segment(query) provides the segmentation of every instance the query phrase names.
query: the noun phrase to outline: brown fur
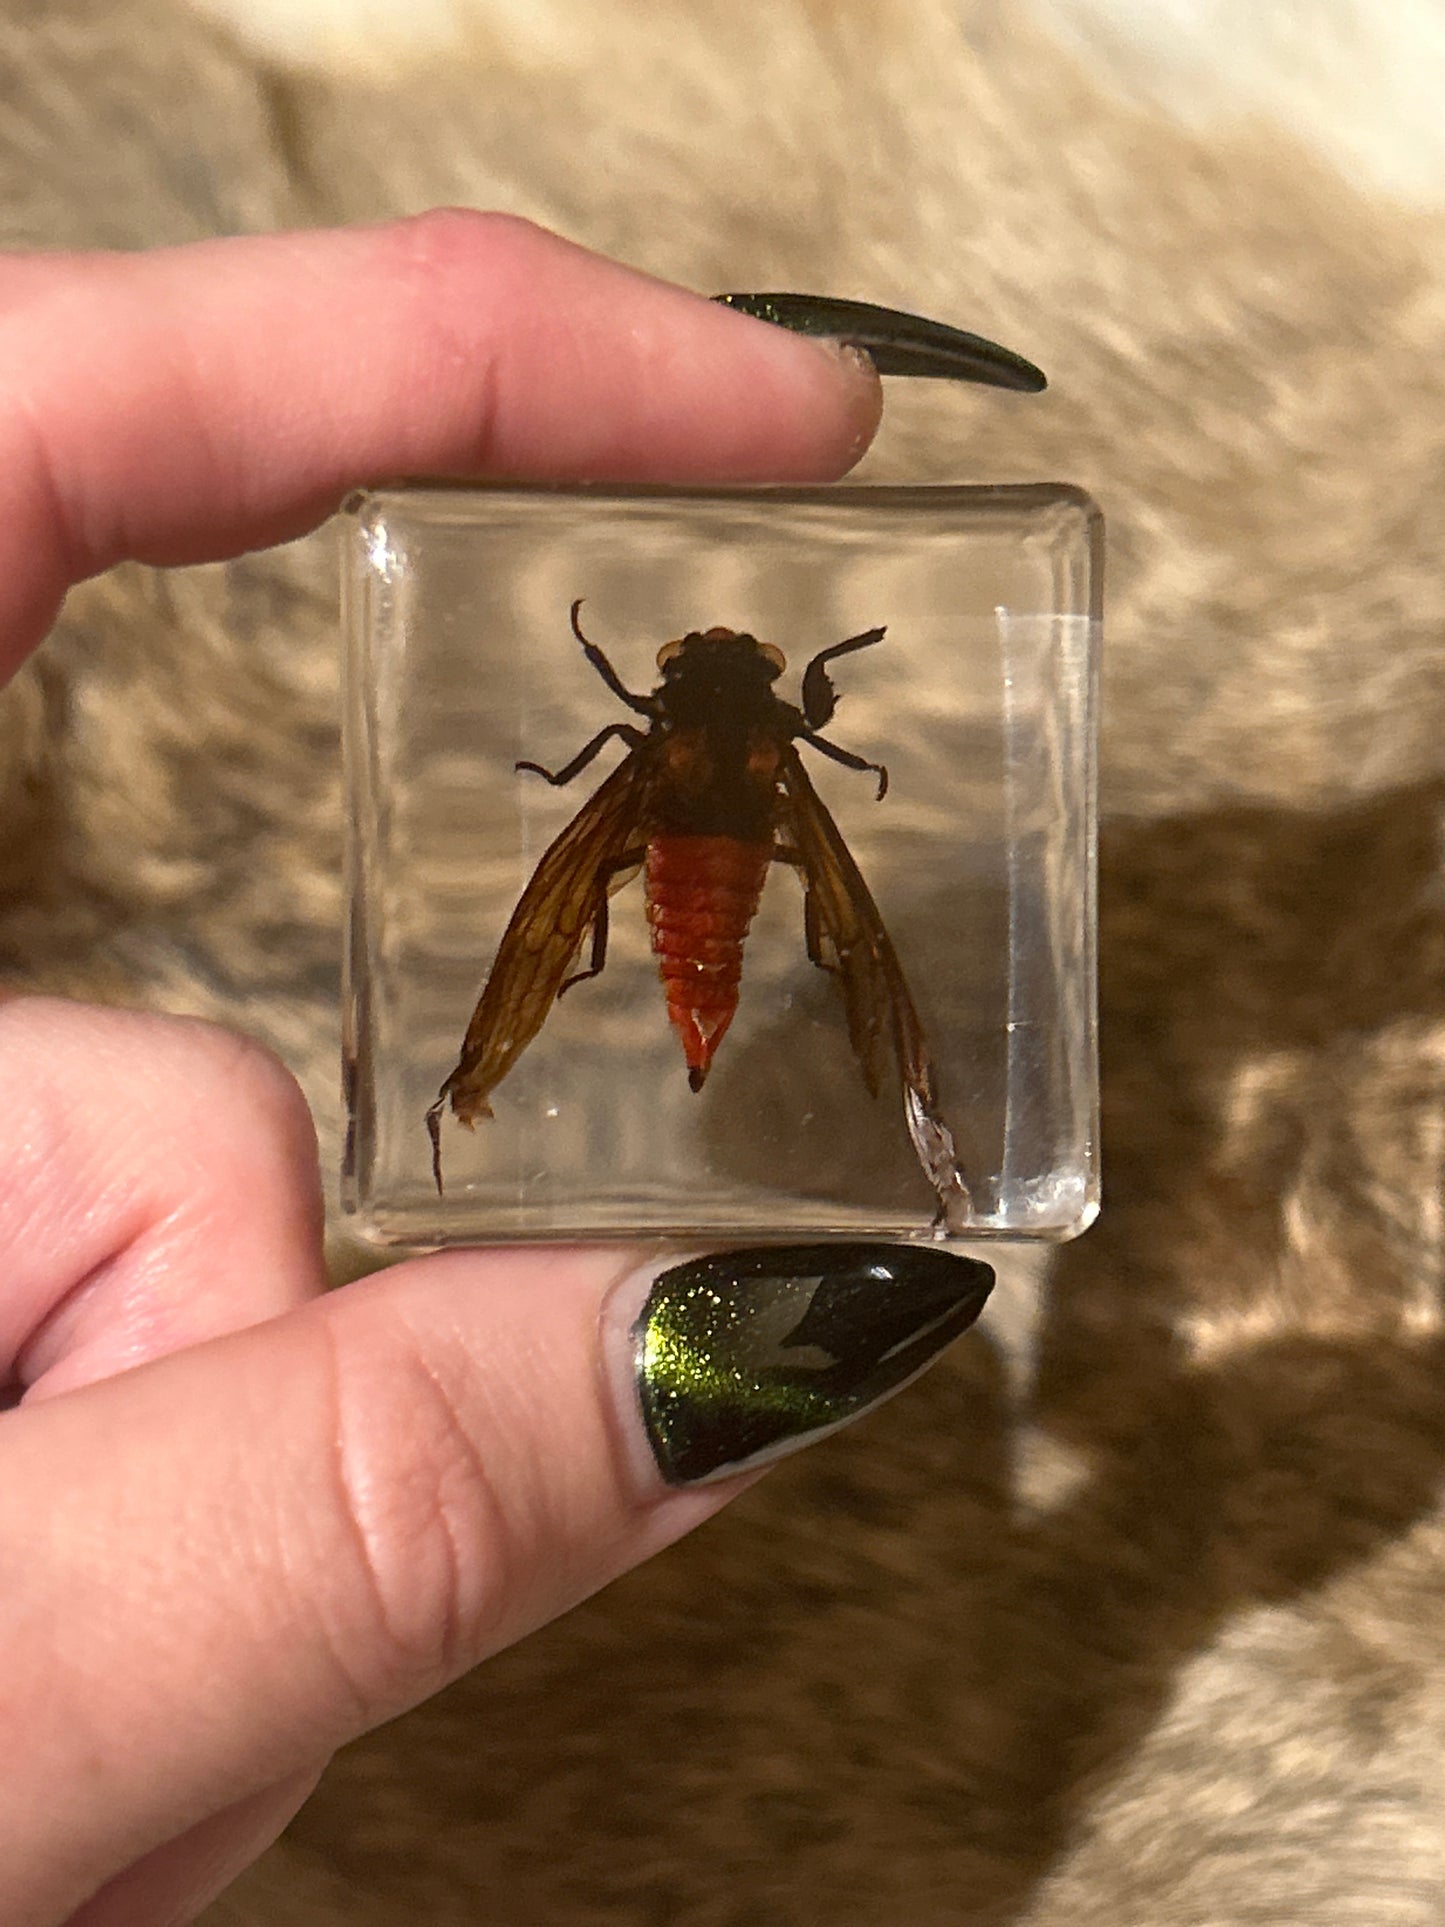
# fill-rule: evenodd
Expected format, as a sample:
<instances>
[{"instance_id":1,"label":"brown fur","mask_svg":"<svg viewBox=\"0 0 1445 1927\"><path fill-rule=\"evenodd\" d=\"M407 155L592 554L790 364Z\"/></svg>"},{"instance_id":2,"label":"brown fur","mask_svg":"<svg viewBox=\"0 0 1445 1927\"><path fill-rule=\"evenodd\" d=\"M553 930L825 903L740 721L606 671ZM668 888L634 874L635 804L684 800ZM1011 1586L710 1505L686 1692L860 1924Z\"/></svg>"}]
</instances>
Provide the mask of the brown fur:
<instances>
[{"instance_id":1,"label":"brown fur","mask_svg":"<svg viewBox=\"0 0 1445 1927\"><path fill-rule=\"evenodd\" d=\"M330 77L281 76L192 15L70 0L1 25L0 173L9 241L137 244L223 229L365 217L450 199L505 206L695 286L805 286L901 302L998 336L1046 365L1054 385L1041 402L894 390L872 475L1075 479L1095 491L1111 522L1102 916L1107 1210L1094 1232L1060 1254L1035 1317L1024 1272L991 1322L902 1401L783 1469L706 1532L339 1761L289 1837L211 1916L219 1927L372 1927L372 1923L942 1923L1368 1924L1435 1921L1445 1889L1440 1710L1445 1701L1445 1399L1441 1399L1445 1018L1445 586L1441 585L1445 306L1441 220L1372 198L1262 126L1204 137L1110 100L1004 0L606 8L557 0L565 34L533 44L501 12L447 59ZM233 568L162 577L128 569L75 595L53 642L0 708L5 823L0 950L9 979L217 1015L266 1037L303 1076L334 1165L338 803L332 570L325 538Z\"/></svg>"}]
</instances>

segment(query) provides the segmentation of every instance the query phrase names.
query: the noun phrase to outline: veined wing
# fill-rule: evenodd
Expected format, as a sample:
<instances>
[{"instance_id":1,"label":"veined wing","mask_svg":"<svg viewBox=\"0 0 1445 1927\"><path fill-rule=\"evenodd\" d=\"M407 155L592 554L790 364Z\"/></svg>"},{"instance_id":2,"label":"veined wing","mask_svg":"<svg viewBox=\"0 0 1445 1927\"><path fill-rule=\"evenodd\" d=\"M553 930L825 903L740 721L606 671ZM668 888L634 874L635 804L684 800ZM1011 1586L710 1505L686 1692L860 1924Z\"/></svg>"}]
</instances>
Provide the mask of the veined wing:
<instances>
[{"instance_id":1,"label":"veined wing","mask_svg":"<svg viewBox=\"0 0 1445 1927\"><path fill-rule=\"evenodd\" d=\"M919 1161L939 1201L939 1224L945 1223L951 1203L967 1202L967 1190L951 1130L939 1110L931 1058L923 1028L899 960L874 899L839 829L814 788L795 745L788 748L779 767L785 795L781 819L785 833L800 858L806 881L808 926L817 961L837 976L844 998L850 1039L871 1093L878 1093L893 1062L898 1076L908 1130Z\"/></svg>"},{"instance_id":2,"label":"veined wing","mask_svg":"<svg viewBox=\"0 0 1445 1927\"><path fill-rule=\"evenodd\" d=\"M435 1152L439 1139L439 1115L447 1100L463 1124L491 1115L488 1097L540 1030L597 918L605 913L607 895L630 860L640 860L639 844L645 839L646 801L652 785L653 760L645 743L633 749L547 849L522 894L501 941L486 984L467 1029L458 1064L443 1085L428 1118Z\"/></svg>"}]
</instances>

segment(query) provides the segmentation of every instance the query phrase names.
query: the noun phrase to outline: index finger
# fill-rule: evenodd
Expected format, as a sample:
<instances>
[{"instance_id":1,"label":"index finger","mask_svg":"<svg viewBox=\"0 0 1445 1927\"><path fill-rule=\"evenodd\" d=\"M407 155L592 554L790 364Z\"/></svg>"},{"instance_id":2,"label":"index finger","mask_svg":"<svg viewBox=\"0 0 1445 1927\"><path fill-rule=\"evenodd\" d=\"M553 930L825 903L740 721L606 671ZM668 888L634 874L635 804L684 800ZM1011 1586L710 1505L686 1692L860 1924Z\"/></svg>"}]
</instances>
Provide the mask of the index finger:
<instances>
[{"instance_id":1,"label":"index finger","mask_svg":"<svg viewBox=\"0 0 1445 1927\"><path fill-rule=\"evenodd\" d=\"M825 480L846 471L870 440L880 411L876 378L860 359L766 325L605 260L512 217L448 210L377 227L213 241L143 254L22 255L0 261L0 679L49 628L67 586L126 557L167 565L216 559L304 533L357 482L424 474L542 480Z\"/></svg>"}]
</instances>

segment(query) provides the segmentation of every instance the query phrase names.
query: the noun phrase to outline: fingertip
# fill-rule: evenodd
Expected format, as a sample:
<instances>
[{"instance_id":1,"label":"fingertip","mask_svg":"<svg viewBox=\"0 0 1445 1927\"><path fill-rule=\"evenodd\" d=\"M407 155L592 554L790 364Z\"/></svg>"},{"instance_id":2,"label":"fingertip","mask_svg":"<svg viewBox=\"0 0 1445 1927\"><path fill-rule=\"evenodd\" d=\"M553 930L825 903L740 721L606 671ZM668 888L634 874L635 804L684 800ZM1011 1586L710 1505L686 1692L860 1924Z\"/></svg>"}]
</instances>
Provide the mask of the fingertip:
<instances>
[{"instance_id":1,"label":"fingertip","mask_svg":"<svg viewBox=\"0 0 1445 1927\"><path fill-rule=\"evenodd\" d=\"M849 438L838 474L846 473L860 461L871 445L881 423L883 408L883 387L876 364L866 352L848 343L823 341L815 344L841 367L844 385L844 401Z\"/></svg>"},{"instance_id":2,"label":"fingertip","mask_svg":"<svg viewBox=\"0 0 1445 1927\"><path fill-rule=\"evenodd\" d=\"M699 326L710 330L718 321L742 331L747 347L746 359L737 363L738 379L746 386L746 412L758 409L758 385L765 383L769 392L761 417L770 423L769 457L756 474L729 478L762 481L829 481L843 476L862 458L877 433L883 410L883 391L877 369L866 353L835 339L791 333L741 311L700 299Z\"/></svg>"},{"instance_id":3,"label":"fingertip","mask_svg":"<svg viewBox=\"0 0 1445 1927\"><path fill-rule=\"evenodd\" d=\"M2 337L9 362L27 370L27 406L8 424L0 502L0 671L25 651L52 617L67 583L127 556L162 565L206 561L297 535L320 519L348 488L376 475L696 484L829 481L847 472L873 439L882 405L876 370L855 352L801 336L586 250L514 216L451 207L371 228L220 240L132 256L29 257L7 263Z\"/></svg>"},{"instance_id":4,"label":"fingertip","mask_svg":"<svg viewBox=\"0 0 1445 1927\"><path fill-rule=\"evenodd\" d=\"M598 1359L599 1322L628 1262L613 1250L435 1253L283 1315L20 1413L4 1439L0 1538L34 1546L27 1582L30 1610L6 1657L17 1686L15 1720L42 1731L33 1771L6 1826L17 1851L0 1870L0 1914L24 1897L30 1918L59 1918L104 1868L132 1861L295 1772L576 1602L707 1517L746 1482L681 1491L654 1474L635 1483L620 1463L612 1428L639 1424L635 1395L618 1412ZM151 1870L158 1884L188 1870L164 1855ZM59 1648L48 1631L62 1613L68 1635ZM230 1826L212 1843L230 1851Z\"/></svg>"}]
</instances>

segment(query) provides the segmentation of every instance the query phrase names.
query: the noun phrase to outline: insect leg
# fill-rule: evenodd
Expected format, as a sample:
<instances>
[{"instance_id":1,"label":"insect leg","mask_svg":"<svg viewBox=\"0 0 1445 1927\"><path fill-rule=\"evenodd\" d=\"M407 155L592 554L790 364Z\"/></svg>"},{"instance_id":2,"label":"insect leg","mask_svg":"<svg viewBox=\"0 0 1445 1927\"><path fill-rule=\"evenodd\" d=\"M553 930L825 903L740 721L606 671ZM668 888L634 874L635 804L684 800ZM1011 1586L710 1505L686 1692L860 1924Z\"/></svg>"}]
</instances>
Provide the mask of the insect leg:
<instances>
[{"instance_id":1,"label":"insect leg","mask_svg":"<svg viewBox=\"0 0 1445 1927\"><path fill-rule=\"evenodd\" d=\"M578 615L583 599L579 598L572 604L570 617L573 633L582 645L588 660L612 692L622 701L638 713L651 717L657 713L651 699L638 696L628 690L602 650L586 638L579 626Z\"/></svg>"},{"instance_id":2,"label":"insect leg","mask_svg":"<svg viewBox=\"0 0 1445 1927\"><path fill-rule=\"evenodd\" d=\"M875 644L885 637L886 628L878 627L862 633L820 652L808 664L802 677L802 696L804 713L811 728L817 729L826 725L834 713L838 698L825 667L830 660Z\"/></svg>"},{"instance_id":3,"label":"insect leg","mask_svg":"<svg viewBox=\"0 0 1445 1927\"><path fill-rule=\"evenodd\" d=\"M772 861L795 867L802 873L804 885L804 928L806 952L809 961L824 971L835 975L839 966L825 957L822 951L824 932L816 901L807 872L807 860L799 850L790 846L779 844L772 850Z\"/></svg>"},{"instance_id":4,"label":"insect leg","mask_svg":"<svg viewBox=\"0 0 1445 1927\"><path fill-rule=\"evenodd\" d=\"M557 993L558 999L577 984L600 975L605 964L609 927L609 911L605 890L598 895L592 925L592 940L589 967L566 978L561 984Z\"/></svg>"},{"instance_id":5,"label":"insect leg","mask_svg":"<svg viewBox=\"0 0 1445 1927\"><path fill-rule=\"evenodd\" d=\"M598 873L598 890L592 925L592 940L589 967L565 979L557 992L558 999L574 985L600 975L605 965L609 928L608 884L613 876L624 870L634 869L646 857L645 849L625 853Z\"/></svg>"},{"instance_id":6,"label":"insect leg","mask_svg":"<svg viewBox=\"0 0 1445 1927\"><path fill-rule=\"evenodd\" d=\"M804 901L804 929L806 953L810 962L819 968L831 974L837 974L839 963L826 959L822 952L823 929L814 895L811 888L806 891Z\"/></svg>"},{"instance_id":7,"label":"insect leg","mask_svg":"<svg viewBox=\"0 0 1445 1927\"><path fill-rule=\"evenodd\" d=\"M886 794L888 786L888 773L885 766L868 761L829 742L811 730L801 732L803 741L838 763L855 770L873 772L879 777L876 799L881 801Z\"/></svg>"},{"instance_id":8,"label":"insect leg","mask_svg":"<svg viewBox=\"0 0 1445 1927\"><path fill-rule=\"evenodd\" d=\"M444 1085L437 1099L427 1111L425 1120L432 1147L432 1168L437 1191L439 1197L444 1194L441 1166L441 1148L440 1125L448 1094L448 1085Z\"/></svg>"},{"instance_id":9,"label":"insect leg","mask_svg":"<svg viewBox=\"0 0 1445 1927\"><path fill-rule=\"evenodd\" d=\"M592 761L609 740L615 737L625 742L632 749L639 747L645 739L644 734L631 725L611 724L600 731L560 771L554 772L531 760L519 760L513 767L518 771L529 771L540 775L552 786L564 786Z\"/></svg>"}]
</instances>

